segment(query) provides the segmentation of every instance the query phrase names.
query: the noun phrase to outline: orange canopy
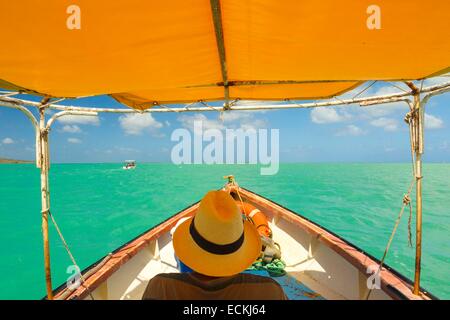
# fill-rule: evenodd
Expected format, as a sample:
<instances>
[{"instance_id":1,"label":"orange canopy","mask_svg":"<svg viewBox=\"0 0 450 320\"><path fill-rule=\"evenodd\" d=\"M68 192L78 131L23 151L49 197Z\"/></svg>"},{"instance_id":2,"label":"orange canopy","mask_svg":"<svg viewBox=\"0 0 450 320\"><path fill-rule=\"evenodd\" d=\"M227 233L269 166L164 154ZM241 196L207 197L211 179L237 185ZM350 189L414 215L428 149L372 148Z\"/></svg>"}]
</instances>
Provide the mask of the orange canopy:
<instances>
[{"instance_id":1,"label":"orange canopy","mask_svg":"<svg viewBox=\"0 0 450 320\"><path fill-rule=\"evenodd\" d=\"M450 1L446 0L320 0L167 0L68 0L48 1L18 0L0 2L0 27L2 31L0 51L0 87L27 91L57 97L74 97L107 94L134 108L145 109L155 103L231 99L298 99L327 98L346 91L367 80L396 80L419 79L448 71L450 63ZM378 28L368 28L375 14L378 18Z\"/></svg>"}]
</instances>

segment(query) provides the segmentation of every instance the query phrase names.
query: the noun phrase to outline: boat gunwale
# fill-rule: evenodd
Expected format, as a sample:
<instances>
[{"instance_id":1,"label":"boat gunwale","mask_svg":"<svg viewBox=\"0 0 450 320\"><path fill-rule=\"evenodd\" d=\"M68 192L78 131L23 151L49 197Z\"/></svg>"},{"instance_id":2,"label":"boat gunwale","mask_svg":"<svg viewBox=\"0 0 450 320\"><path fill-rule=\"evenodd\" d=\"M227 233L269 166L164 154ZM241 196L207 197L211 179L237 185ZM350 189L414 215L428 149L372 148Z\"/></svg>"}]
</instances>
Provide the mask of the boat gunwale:
<instances>
[{"instance_id":1,"label":"boat gunwale","mask_svg":"<svg viewBox=\"0 0 450 320\"><path fill-rule=\"evenodd\" d=\"M374 261L379 265L381 261L380 260L349 241L336 234L325 227L282 205L281 205L274 201L245 188L239 186L239 190L255 195L277 206L286 211L287 212L281 212L285 218L293 218L294 221L290 221L301 227L310 234L319 235L318 240L324 243L326 246L334 251L354 266L364 273L367 271L361 267L368 267L368 262L363 262L353 255L339 244L335 242L324 234L310 228L303 221L299 221L299 218L304 220L310 224L323 230L336 239L355 250L359 253ZM386 291L394 294L393 298L409 299L410 297L420 299L424 297L433 300L438 300L440 299L421 286L420 288L421 296L416 296L412 294L413 281L402 274L394 268L383 262L383 268L381 272L381 279ZM386 277L382 275L385 273L391 274L407 284L410 291L406 293L406 294L398 289L395 283L386 282ZM287 217L286 213L290 213L293 217ZM345 252L345 256L340 254Z\"/></svg>"},{"instance_id":2,"label":"boat gunwale","mask_svg":"<svg viewBox=\"0 0 450 320\"><path fill-rule=\"evenodd\" d=\"M81 271L82 276L101 263L106 257L110 256L112 257L86 280L86 285L82 285L64 298L69 300L74 299L82 299L86 297L99 286L122 266L139 252L152 241L158 239L161 235L169 230L175 225L177 221L183 217L192 215L194 210L198 207L199 200L181 210L158 224L146 230L105 256L95 262ZM349 251L342 247L342 243L378 264L380 260L343 238L328 229L296 212L289 209L272 200L240 186L239 190L244 193L244 197L252 201L254 196L258 197L282 209L275 212L284 218L300 227L310 234L319 235L318 239L327 247L335 252L363 273L367 270L362 267L367 267L367 263L362 261L350 253ZM397 288L398 284L386 280L386 276L391 274L395 277L409 289L413 284L411 280L387 264L383 263L383 269L381 273L381 280L383 289L387 293L394 299L427 298L434 300L439 299L421 286L421 296L413 296L411 290L406 293ZM55 289L53 291L55 298L61 297L67 288L67 284L63 283ZM307 225L310 224L314 227L318 228L328 233L328 237ZM333 241L333 237L340 241Z\"/></svg>"},{"instance_id":3,"label":"boat gunwale","mask_svg":"<svg viewBox=\"0 0 450 320\"><path fill-rule=\"evenodd\" d=\"M102 281L107 279L124 264L138 253L142 248L146 246L152 241L157 239L165 232L173 227L179 219L185 216L189 216L197 207L200 201L198 201L188 206L154 226L144 231L114 250L109 254L102 257L81 271L81 275L85 274L100 264L101 264L104 259L110 256L110 259L97 271L86 279L87 286L82 285L71 293L65 299L69 300L74 299L81 299L89 295L89 290L91 292L101 285ZM56 300L64 293L67 288L67 283L63 283L52 291ZM100 273L104 267L108 267L101 275L92 281L92 277L97 273ZM114 258L118 259L112 264L109 262ZM121 256L117 257L117 254L122 251L124 252ZM129 251L124 251L129 247ZM46 300L46 296L41 299ZM94 283L89 284L90 280Z\"/></svg>"}]
</instances>

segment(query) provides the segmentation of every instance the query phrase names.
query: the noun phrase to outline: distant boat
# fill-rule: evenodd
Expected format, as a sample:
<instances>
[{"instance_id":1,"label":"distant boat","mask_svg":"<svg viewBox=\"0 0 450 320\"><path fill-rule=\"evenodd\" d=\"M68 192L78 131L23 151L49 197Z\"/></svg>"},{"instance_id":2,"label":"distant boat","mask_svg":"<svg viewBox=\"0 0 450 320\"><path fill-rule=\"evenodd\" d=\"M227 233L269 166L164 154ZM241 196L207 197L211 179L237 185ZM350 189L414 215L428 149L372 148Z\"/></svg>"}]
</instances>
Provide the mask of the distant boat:
<instances>
[{"instance_id":1,"label":"distant boat","mask_svg":"<svg viewBox=\"0 0 450 320\"><path fill-rule=\"evenodd\" d=\"M125 162L123 168L124 169L126 170L131 169L135 169L136 167L136 161L134 160L125 160Z\"/></svg>"}]
</instances>

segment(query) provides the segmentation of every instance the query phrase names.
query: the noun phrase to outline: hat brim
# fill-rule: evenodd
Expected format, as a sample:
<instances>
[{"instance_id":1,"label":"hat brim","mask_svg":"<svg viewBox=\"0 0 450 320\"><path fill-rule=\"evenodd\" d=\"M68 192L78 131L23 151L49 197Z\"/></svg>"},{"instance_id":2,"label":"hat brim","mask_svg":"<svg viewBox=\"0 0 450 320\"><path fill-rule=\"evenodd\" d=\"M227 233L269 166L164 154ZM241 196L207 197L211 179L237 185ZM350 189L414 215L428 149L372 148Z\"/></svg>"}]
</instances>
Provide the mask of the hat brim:
<instances>
[{"instance_id":1,"label":"hat brim","mask_svg":"<svg viewBox=\"0 0 450 320\"><path fill-rule=\"evenodd\" d=\"M176 255L183 263L195 271L205 275L219 277L235 275L247 269L259 257L261 250L261 239L254 225L247 221L244 221L244 241L240 248L236 251L230 254L221 255L209 253L197 245L190 235L189 228L192 218L190 218L178 226L173 236L173 244Z\"/></svg>"}]
</instances>

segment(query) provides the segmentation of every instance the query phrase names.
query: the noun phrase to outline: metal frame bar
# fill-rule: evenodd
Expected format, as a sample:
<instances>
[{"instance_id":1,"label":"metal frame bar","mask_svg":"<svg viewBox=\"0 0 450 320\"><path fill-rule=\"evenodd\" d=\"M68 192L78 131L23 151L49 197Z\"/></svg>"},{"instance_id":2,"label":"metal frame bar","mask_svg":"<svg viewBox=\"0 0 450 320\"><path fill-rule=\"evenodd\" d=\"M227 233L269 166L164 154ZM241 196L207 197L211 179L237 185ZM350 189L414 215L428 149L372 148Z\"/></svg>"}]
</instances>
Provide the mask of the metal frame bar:
<instances>
[{"instance_id":1,"label":"metal frame bar","mask_svg":"<svg viewBox=\"0 0 450 320\"><path fill-rule=\"evenodd\" d=\"M93 112L87 111L83 112L79 111L62 111L55 114L49 119L45 128L47 129L45 130L50 130L51 126L54 122L57 119L64 116L71 115L91 116L97 116L98 114L97 112Z\"/></svg>"},{"instance_id":2,"label":"metal frame bar","mask_svg":"<svg viewBox=\"0 0 450 320\"><path fill-rule=\"evenodd\" d=\"M226 58L226 53L224 39L222 20L220 0L210 0L211 7L216 39L219 56L220 60L224 91L224 99L225 101L224 106L225 110L229 108L229 91L228 72Z\"/></svg>"},{"instance_id":3,"label":"metal frame bar","mask_svg":"<svg viewBox=\"0 0 450 320\"><path fill-rule=\"evenodd\" d=\"M267 110L298 109L323 107L342 106L354 104L358 104L363 107L380 104L403 101L407 101L409 97L413 96L413 92L400 92L398 93L349 99L302 103L276 104L248 105L230 104L229 110L242 111ZM188 112L223 111L223 108L209 105L206 102L200 101L203 107L193 107L191 102L188 107L178 107L164 108L156 106L143 111L139 111L129 108L103 108L87 107L64 105L48 103L47 108L49 109L63 111L71 111L107 113L130 113L175 112ZM450 81L439 84L423 88L420 92L422 94L427 94L422 103L427 101L430 97L450 91ZM11 104L39 107L41 104L38 102L27 100L0 96L0 105Z\"/></svg>"},{"instance_id":4,"label":"metal frame bar","mask_svg":"<svg viewBox=\"0 0 450 320\"><path fill-rule=\"evenodd\" d=\"M288 84L286 85L293 84L313 84L330 83L353 82L365 82L360 80L232 80L227 82L229 86L237 86L270 85L276 85L283 84L281 85ZM199 88L220 86L224 86L224 82L216 82L218 83L213 83L197 85L186 86L182 88Z\"/></svg>"}]
</instances>

